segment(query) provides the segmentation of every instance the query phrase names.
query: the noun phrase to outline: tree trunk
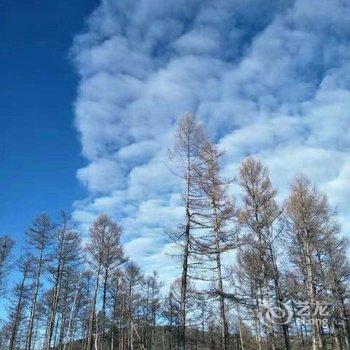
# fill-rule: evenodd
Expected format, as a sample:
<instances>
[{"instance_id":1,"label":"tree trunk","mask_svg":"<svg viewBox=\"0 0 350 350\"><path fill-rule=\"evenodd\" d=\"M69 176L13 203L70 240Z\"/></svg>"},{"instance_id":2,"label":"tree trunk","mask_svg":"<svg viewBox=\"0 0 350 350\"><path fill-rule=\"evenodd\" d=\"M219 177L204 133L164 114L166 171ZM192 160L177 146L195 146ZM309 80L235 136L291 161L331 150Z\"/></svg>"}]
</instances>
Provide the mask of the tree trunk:
<instances>
[{"instance_id":1,"label":"tree trunk","mask_svg":"<svg viewBox=\"0 0 350 350\"><path fill-rule=\"evenodd\" d=\"M76 310L76 306L78 299L80 288L81 279L82 275L82 270L79 275L79 278L77 286L77 290L76 290L73 302L73 305L71 306L71 310L69 318L67 331L66 338L64 342L63 350L66 350L66 344L71 342L71 338L73 323L74 314Z\"/></svg>"},{"instance_id":2,"label":"tree trunk","mask_svg":"<svg viewBox=\"0 0 350 350\"><path fill-rule=\"evenodd\" d=\"M274 272L274 276L275 292L276 296L277 306L281 308L284 308L284 302L281 291L280 282L280 277L278 267L276 261L273 247L270 241L270 252L273 264ZM283 319L282 322L281 327L283 335L286 350L290 350L291 349L290 345L289 332L289 328L287 324L285 323L286 319Z\"/></svg>"},{"instance_id":3,"label":"tree trunk","mask_svg":"<svg viewBox=\"0 0 350 350\"><path fill-rule=\"evenodd\" d=\"M181 301L180 305L181 313L180 318L181 316L180 335L181 349L186 350L186 313L187 291L188 269L189 250L190 238L190 215L188 206L187 204L186 213L186 225L184 235L184 242L183 261L182 265L181 288Z\"/></svg>"},{"instance_id":4,"label":"tree trunk","mask_svg":"<svg viewBox=\"0 0 350 350\"><path fill-rule=\"evenodd\" d=\"M221 262L221 254L217 253L216 259L217 267L218 290L220 293L219 299L220 307L221 329L221 344L222 350L224 350L228 349L228 330L226 316L225 303L223 293L223 286Z\"/></svg>"},{"instance_id":5,"label":"tree trunk","mask_svg":"<svg viewBox=\"0 0 350 350\"><path fill-rule=\"evenodd\" d=\"M257 313L258 308L259 310L259 301L257 297L256 299L256 310L253 311L254 317L254 323L256 339L257 346L257 350L262 350L261 332L260 326L260 322Z\"/></svg>"},{"instance_id":6,"label":"tree trunk","mask_svg":"<svg viewBox=\"0 0 350 350\"><path fill-rule=\"evenodd\" d=\"M107 293L108 275L109 274L108 267L105 271L103 285L103 291L102 310L102 316L101 335L101 344L102 344L101 348L102 350L105 334L105 329L106 311L106 307Z\"/></svg>"},{"instance_id":7,"label":"tree trunk","mask_svg":"<svg viewBox=\"0 0 350 350\"><path fill-rule=\"evenodd\" d=\"M47 334L47 338L45 339L44 344L46 344L45 349L48 350L51 348L52 339L55 322L58 303L61 285L61 262L60 260L59 265L59 266L57 270L57 277L56 282L54 288L54 294L50 312L48 326L46 334Z\"/></svg>"},{"instance_id":8,"label":"tree trunk","mask_svg":"<svg viewBox=\"0 0 350 350\"><path fill-rule=\"evenodd\" d=\"M92 308L90 318L89 330L88 337L88 344L87 348L88 350L92 350L93 348L94 340L93 342L94 332L94 326L96 329L96 307L98 292L99 286L99 282L101 267L99 263L96 279L96 281L94 293L92 304Z\"/></svg>"},{"instance_id":9,"label":"tree trunk","mask_svg":"<svg viewBox=\"0 0 350 350\"><path fill-rule=\"evenodd\" d=\"M307 240L308 232L305 228L304 233L306 236L303 240L304 251L305 253L306 275L306 283L308 299L310 306L311 315L314 315L315 302L313 282L312 262L310 252L309 242ZM321 341L320 336L316 322L312 322L311 326L312 336L312 350L318 350L320 345L322 344Z\"/></svg>"},{"instance_id":10,"label":"tree trunk","mask_svg":"<svg viewBox=\"0 0 350 350\"><path fill-rule=\"evenodd\" d=\"M10 341L9 346L9 350L14 350L14 346L15 346L18 329L20 320L20 314L22 306L22 302L24 294L25 283L27 278L27 271L24 271L22 280L20 286L20 292L17 303L16 307L14 323L13 323Z\"/></svg>"},{"instance_id":11,"label":"tree trunk","mask_svg":"<svg viewBox=\"0 0 350 350\"><path fill-rule=\"evenodd\" d=\"M35 287L32 302L28 327L27 338L25 348L25 350L31 350L33 338L34 322L36 310L38 296L40 285L40 281L42 270L43 264L43 260L44 248L42 247L40 251L40 257L38 263L38 271L36 275Z\"/></svg>"}]
</instances>

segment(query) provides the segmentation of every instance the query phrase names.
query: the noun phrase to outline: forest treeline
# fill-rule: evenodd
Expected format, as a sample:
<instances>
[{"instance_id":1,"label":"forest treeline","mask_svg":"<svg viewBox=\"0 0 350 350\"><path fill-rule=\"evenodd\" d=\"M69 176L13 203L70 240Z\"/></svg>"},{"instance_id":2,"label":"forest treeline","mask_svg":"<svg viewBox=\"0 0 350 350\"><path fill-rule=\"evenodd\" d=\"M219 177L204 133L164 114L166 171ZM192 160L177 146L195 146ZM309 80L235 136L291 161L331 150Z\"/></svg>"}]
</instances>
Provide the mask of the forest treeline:
<instances>
[{"instance_id":1,"label":"forest treeline","mask_svg":"<svg viewBox=\"0 0 350 350\"><path fill-rule=\"evenodd\" d=\"M0 286L2 302L7 308L1 312L0 350L61 350L216 349L229 350L326 349L349 350L350 333L349 306L349 262L347 256L348 242L341 234L335 211L329 204L327 198L305 176L299 175L292 180L289 193L282 205L276 200L277 192L270 180L268 170L259 159L251 157L244 160L233 180L223 178L220 167L223 154L208 138L194 116L187 115L179 119L173 145L169 152L172 173L181 179L183 186L183 222L169 232L163 232L173 243L174 264L178 264L180 275L168 289L164 286L157 273L147 274L139 267L140 261L132 261L125 254L121 243L122 227L109 216L102 214L91 223L88 238L83 240L68 212L62 212L54 222L47 214L40 214L26 231L24 253L14 262L13 252L14 242L9 236L0 236ZM240 195L235 199L230 191L232 182L240 186Z\"/></svg>"}]
</instances>

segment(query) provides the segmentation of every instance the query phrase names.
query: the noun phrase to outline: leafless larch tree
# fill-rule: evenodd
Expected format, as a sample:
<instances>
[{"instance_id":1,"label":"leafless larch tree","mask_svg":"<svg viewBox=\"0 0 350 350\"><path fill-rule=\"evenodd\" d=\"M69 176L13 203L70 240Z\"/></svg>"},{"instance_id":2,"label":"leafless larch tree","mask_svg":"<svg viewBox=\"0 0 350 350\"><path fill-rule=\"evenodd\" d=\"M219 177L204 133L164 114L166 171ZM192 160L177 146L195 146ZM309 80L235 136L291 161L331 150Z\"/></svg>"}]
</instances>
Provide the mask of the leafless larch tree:
<instances>
[{"instance_id":1,"label":"leafless larch tree","mask_svg":"<svg viewBox=\"0 0 350 350\"><path fill-rule=\"evenodd\" d=\"M337 214L325 195L303 174L291 179L289 192L278 194L266 165L254 155L228 164L220 142L211 141L194 115L180 117L176 125L170 153L169 176L173 176L174 191L182 192L183 214L173 228L165 227L163 239L169 239L174 266L179 268L171 280L160 271L149 271L144 268L144 261L129 258L122 243L129 240L130 227L122 227L120 223L130 222L118 213L100 214L91 222L87 232L73 221L69 212L62 212L55 221L46 214L39 214L26 231L24 244L15 246L11 236L0 236L0 350L240 350L350 350L350 308L348 240L339 223Z\"/></svg>"}]
</instances>

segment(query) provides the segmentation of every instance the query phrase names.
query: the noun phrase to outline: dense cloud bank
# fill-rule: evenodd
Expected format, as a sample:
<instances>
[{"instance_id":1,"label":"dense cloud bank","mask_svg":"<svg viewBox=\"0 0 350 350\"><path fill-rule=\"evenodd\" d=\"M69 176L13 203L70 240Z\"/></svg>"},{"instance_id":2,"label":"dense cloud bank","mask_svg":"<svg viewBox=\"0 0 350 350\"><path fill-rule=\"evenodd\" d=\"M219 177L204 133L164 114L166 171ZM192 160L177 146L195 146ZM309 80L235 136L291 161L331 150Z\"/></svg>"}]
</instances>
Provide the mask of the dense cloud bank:
<instances>
[{"instance_id":1,"label":"dense cloud bank","mask_svg":"<svg viewBox=\"0 0 350 350\"><path fill-rule=\"evenodd\" d=\"M84 226L99 212L106 212L119 219L124 227L127 252L147 270L160 269L161 277L166 280L177 274L171 259L164 254L169 247L164 232L182 217L180 186L178 180L172 177L166 165L166 152L176 117L187 112L194 112L206 127L211 136L220 147L226 151L224 169L225 176L233 177L238 164L247 155L256 154L269 166L274 183L283 198L288 188L288 182L295 172L304 172L329 195L332 204L337 206L345 232L350 229L349 221L350 169L350 2L343 0L275 0L186 0L171 1L159 0L105 0L89 18L87 31L75 38L72 50L80 81L76 106L76 124L81 140L83 154L89 162L76 175L89 191L89 198L75 204L75 216Z\"/></svg>"}]
</instances>

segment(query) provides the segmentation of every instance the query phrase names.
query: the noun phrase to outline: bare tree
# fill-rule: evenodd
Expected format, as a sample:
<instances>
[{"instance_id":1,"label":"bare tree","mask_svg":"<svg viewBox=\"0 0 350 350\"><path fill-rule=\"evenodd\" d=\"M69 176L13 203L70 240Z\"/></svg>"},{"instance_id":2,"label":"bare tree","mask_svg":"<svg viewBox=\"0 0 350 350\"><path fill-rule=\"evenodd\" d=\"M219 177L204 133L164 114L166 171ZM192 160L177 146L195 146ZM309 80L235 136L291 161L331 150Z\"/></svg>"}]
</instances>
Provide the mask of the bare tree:
<instances>
[{"instance_id":1,"label":"bare tree","mask_svg":"<svg viewBox=\"0 0 350 350\"><path fill-rule=\"evenodd\" d=\"M261 269L257 270L262 298L261 303L269 307L272 301L270 294L271 287L270 286L272 281L274 292L274 298L279 306L283 306L284 299L282 295L280 272L277 263L277 252L275 244L278 237L281 232L275 225L282 212L278 206L275 199L276 195L276 190L272 187L267 168L263 166L260 161L250 157L244 161L239 171L239 179L243 192L243 208L240 214L240 219L247 229L246 242L256 253ZM276 348L275 330L272 325L265 328L268 336L269 346L272 350ZM285 348L290 350L290 344L288 331L288 327L283 321L281 326L283 334Z\"/></svg>"},{"instance_id":2,"label":"bare tree","mask_svg":"<svg viewBox=\"0 0 350 350\"><path fill-rule=\"evenodd\" d=\"M342 237L335 212L328 203L327 198L314 187L306 177L299 176L292 182L290 194L283 207L277 204L277 193L271 183L267 169L259 160L247 158L240 167L238 177L242 192L240 210L236 207L230 194L230 183L221 176L220 162L222 154L213 144L209 143L193 116L184 116L179 122L174 150L171 155L175 165L174 170L184 181L184 223L173 236L181 251L181 276L172 284L165 298L162 294L163 285L156 272L150 275L137 264L124 256L121 240L121 227L106 215L101 215L91 224L89 241L84 251L86 258L81 258L82 252L80 236L67 213L63 213L57 226L44 214L38 216L26 233L28 253L19 260L18 272L11 282L14 286L10 295L8 312L4 321L0 320L0 349L55 350L156 350L206 350L210 349L243 350L321 349L350 350L350 306L348 240ZM267 306L270 313L285 305L285 300L306 302L310 309L309 322L300 323L295 303L291 303L293 313L279 318L280 324L266 322L261 311ZM1 237L0 242L0 278L2 286L7 286L8 262L13 243L9 237ZM320 302L332 306L324 317L329 326L314 321Z\"/></svg>"},{"instance_id":3,"label":"bare tree","mask_svg":"<svg viewBox=\"0 0 350 350\"><path fill-rule=\"evenodd\" d=\"M0 295L3 295L5 286L5 284L9 266L8 267L9 260L14 244L14 240L8 236L1 236L0 239Z\"/></svg>"},{"instance_id":4,"label":"bare tree","mask_svg":"<svg viewBox=\"0 0 350 350\"><path fill-rule=\"evenodd\" d=\"M35 264L36 268L34 286L30 309L30 315L28 324L27 335L25 350L32 350L36 312L37 314L37 306L39 293L41 285L41 279L44 268L44 265L46 261L46 252L48 248L52 242L52 235L54 226L47 214L41 214L34 220L32 226L26 231L27 241L28 245L33 248L37 250L38 255L35 259Z\"/></svg>"},{"instance_id":5,"label":"bare tree","mask_svg":"<svg viewBox=\"0 0 350 350\"><path fill-rule=\"evenodd\" d=\"M182 231L178 238L180 238L182 250L182 265L181 288L181 349L186 350L186 310L187 290L189 270L190 248L192 237L191 232L194 225L196 225L193 211L197 201L197 191L195 178L195 174L198 164L201 147L205 139L203 131L193 115L189 114L179 119L178 126L175 135L175 144L173 149L169 154L174 163L175 173L184 179L184 190L183 197L185 209L185 222L183 226Z\"/></svg>"},{"instance_id":6,"label":"bare tree","mask_svg":"<svg viewBox=\"0 0 350 350\"><path fill-rule=\"evenodd\" d=\"M348 240L344 238L340 238L338 234L338 230L337 226L333 226L336 230L328 238L323 250L323 263L325 266L325 286L329 291L328 295L332 295L329 302L333 305L333 312L330 320L335 330L335 336L338 343L338 348L341 349L342 347L346 350L350 350L350 322L348 309L346 305L346 300L349 294L350 265L347 256L347 251L349 247Z\"/></svg>"},{"instance_id":7,"label":"bare tree","mask_svg":"<svg viewBox=\"0 0 350 350\"><path fill-rule=\"evenodd\" d=\"M13 350L21 347L18 343L18 336L19 330L22 324L25 319L25 309L28 300L29 292L27 281L30 276L33 267L32 264L33 257L29 254L24 255L26 256L22 256L18 262L19 270L21 274L21 281L14 286L13 290L12 305L10 309L9 316L9 322L11 331L11 335L8 349Z\"/></svg>"},{"instance_id":8,"label":"bare tree","mask_svg":"<svg viewBox=\"0 0 350 350\"><path fill-rule=\"evenodd\" d=\"M238 246L238 231L235 223L236 211L234 203L228 194L228 190L229 182L221 179L220 172L220 159L223 153L218 151L212 143L206 141L201 148L199 157L200 161L196 167L196 181L201 192L201 196L199 208L197 216L204 233L196 236L194 246L197 251L202 257L200 266L206 276L206 279L210 278L215 284L215 288L219 294L219 298L221 325L221 348L224 350L228 349L228 329L225 302L223 294L224 292L224 281L222 261L222 255L227 252Z\"/></svg>"},{"instance_id":9,"label":"bare tree","mask_svg":"<svg viewBox=\"0 0 350 350\"><path fill-rule=\"evenodd\" d=\"M81 261L81 243L79 234L73 230L73 226L70 215L65 212L61 212L60 217L60 222L58 228L55 233L54 238L56 245L51 255L52 257L48 269L53 285L51 303L49 313L49 317L44 344L47 350L51 349L54 328L56 323L56 316L62 291L62 284L63 280L75 265Z\"/></svg>"},{"instance_id":10,"label":"bare tree","mask_svg":"<svg viewBox=\"0 0 350 350\"><path fill-rule=\"evenodd\" d=\"M163 303L162 308L162 313L163 317L167 322L168 325L166 334L168 339L166 340L169 345L169 349L179 348L178 347L180 344L179 334L179 330L181 325L181 307L180 296L177 292L178 289L177 286L180 285L180 280L176 280L171 286L168 294Z\"/></svg>"},{"instance_id":11,"label":"bare tree","mask_svg":"<svg viewBox=\"0 0 350 350\"><path fill-rule=\"evenodd\" d=\"M168 341L166 342L169 346L170 349L178 349L182 347L181 320L181 278L177 279L171 284L169 292L163 304L163 317L168 321L169 327L167 330ZM199 315L197 314L198 298L198 292L195 288L193 283L188 283L187 296L187 324L188 324L186 349L193 349L193 339L196 343L198 339L194 337L193 330L198 325Z\"/></svg>"},{"instance_id":12,"label":"bare tree","mask_svg":"<svg viewBox=\"0 0 350 350\"><path fill-rule=\"evenodd\" d=\"M151 350L157 348L155 342L155 335L157 319L159 315L160 311L161 301L161 288L163 287L163 283L159 279L158 275L156 271L154 271L153 274L144 278L144 309L145 333L144 337L145 339L144 343L147 344L147 349Z\"/></svg>"},{"instance_id":13,"label":"bare tree","mask_svg":"<svg viewBox=\"0 0 350 350\"><path fill-rule=\"evenodd\" d=\"M324 282L324 271L321 264L319 266L319 258L322 251L330 236L337 232L337 226L334 220L334 213L329 206L326 196L318 192L316 188L312 186L309 180L303 176L297 176L291 186L291 192L286 203L286 215L288 226L288 232L291 240L290 249L290 258L297 268L305 283L305 289L306 299L310 308L311 314L314 315L316 310L316 302L322 301L322 297L318 292L318 285L325 287ZM325 345L320 326L317 322L311 322L312 340L312 346L313 350L323 349Z\"/></svg>"},{"instance_id":14,"label":"bare tree","mask_svg":"<svg viewBox=\"0 0 350 350\"><path fill-rule=\"evenodd\" d=\"M103 327L105 317L107 289L109 279L113 271L125 261L120 243L120 238L121 228L106 215L100 215L93 223L90 229L90 243L86 246L90 256L90 262L95 272L95 288L93 293L92 304L90 319L90 324L88 349L92 350L93 344L93 335L95 330L95 339L97 335L96 310L96 307L100 285L100 275L103 279L102 304L102 339L104 330Z\"/></svg>"}]
</instances>

